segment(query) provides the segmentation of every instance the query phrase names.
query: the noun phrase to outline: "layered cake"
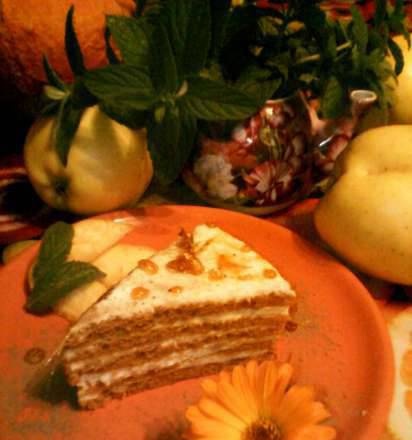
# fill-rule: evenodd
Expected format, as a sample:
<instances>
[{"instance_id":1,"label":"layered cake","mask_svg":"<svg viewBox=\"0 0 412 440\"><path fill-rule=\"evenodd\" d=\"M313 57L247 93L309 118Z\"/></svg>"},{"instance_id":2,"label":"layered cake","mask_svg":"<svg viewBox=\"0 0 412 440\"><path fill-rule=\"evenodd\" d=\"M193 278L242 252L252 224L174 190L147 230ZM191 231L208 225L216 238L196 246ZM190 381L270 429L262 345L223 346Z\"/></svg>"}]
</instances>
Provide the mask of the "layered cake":
<instances>
[{"instance_id":1,"label":"layered cake","mask_svg":"<svg viewBox=\"0 0 412 440\"><path fill-rule=\"evenodd\" d=\"M172 245L139 262L138 267L97 303L88 310L70 330L62 355L63 364L69 383L77 387L79 406L90 409L102 406L106 400L185 379L213 373L226 366L251 358L260 359L271 355L275 338L290 319L290 310L296 299L295 291L270 263L243 242L215 226L203 224L198 226L189 234L183 230Z\"/></svg>"}]
</instances>

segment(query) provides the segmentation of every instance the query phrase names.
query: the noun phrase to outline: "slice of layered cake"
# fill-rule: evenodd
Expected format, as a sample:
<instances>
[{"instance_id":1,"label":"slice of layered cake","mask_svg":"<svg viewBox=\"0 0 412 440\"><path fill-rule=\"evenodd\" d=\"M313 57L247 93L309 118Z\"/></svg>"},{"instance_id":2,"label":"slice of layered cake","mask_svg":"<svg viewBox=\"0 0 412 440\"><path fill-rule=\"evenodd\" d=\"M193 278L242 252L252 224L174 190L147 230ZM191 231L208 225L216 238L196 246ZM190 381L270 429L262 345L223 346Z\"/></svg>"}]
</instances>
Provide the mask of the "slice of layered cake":
<instances>
[{"instance_id":1,"label":"slice of layered cake","mask_svg":"<svg viewBox=\"0 0 412 440\"><path fill-rule=\"evenodd\" d=\"M274 267L243 242L215 226L202 224L197 226L190 235L182 231L176 242L147 259L139 261L137 268L123 280L107 295L87 311L71 329L62 355L63 363L70 384L77 386L79 404L85 408L95 408L102 405L106 400L185 379L213 373L228 365L252 358L260 359L271 355L275 336L281 332L290 318L290 306L296 302L295 292Z\"/></svg>"}]
</instances>

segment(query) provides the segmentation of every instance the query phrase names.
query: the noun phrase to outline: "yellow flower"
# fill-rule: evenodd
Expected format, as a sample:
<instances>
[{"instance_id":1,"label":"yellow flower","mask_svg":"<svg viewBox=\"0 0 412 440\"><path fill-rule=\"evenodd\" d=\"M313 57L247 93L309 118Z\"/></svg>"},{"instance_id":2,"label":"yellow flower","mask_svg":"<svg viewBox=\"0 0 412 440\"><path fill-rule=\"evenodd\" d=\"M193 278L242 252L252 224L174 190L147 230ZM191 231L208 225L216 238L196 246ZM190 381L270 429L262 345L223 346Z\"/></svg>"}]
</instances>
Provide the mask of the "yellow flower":
<instances>
[{"instance_id":1,"label":"yellow flower","mask_svg":"<svg viewBox=\"0 0 412 440\"><path fill-rule=\"evenodd\" d=\"M245 365L236 366L231 373L222 370L217 380L207 379L203 381L202 386L204 394L198 404L187 409L186 416L191 423L188 434L188 439L201 440L334 440L337 433L333 427L319 424L331 415L322 403L314 400L314 390L310 387L305 386L291 385L291 379L293 371L291 365L286 363L280 365L273 361L265 361L259 364L255 361L250 361Z\"/></svg>"}]
</instances>

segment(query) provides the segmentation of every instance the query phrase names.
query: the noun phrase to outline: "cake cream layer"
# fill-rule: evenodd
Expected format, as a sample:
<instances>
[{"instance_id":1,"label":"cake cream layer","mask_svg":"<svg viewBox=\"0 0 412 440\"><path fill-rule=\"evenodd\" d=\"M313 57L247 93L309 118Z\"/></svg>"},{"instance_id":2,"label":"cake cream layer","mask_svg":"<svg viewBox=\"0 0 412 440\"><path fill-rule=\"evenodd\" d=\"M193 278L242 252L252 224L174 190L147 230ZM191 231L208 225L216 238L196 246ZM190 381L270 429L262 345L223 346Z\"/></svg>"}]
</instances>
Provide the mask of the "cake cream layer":
<instances>
[{"instance_id":1,"label":"cake cream layer","mask_svg":"<svg viewBox=\"0 0 412 440\"><path fill-rule=\"evenodd\" d=\"M201 357L195 358L188 358L182 361L176 360L172 362L166 360L162 363L159 362L156 370L156 374L147 373L143 375L129 374L117 378L115 382L106 383L102 382L93 384L86 382L82 382L79 386L78 396L80 405L83 407L92 409L101 406L106 399L124 397L125 395L140 391L173 383L177 381L206 375L215 373L221 370L223 367L233 365L249 359L262 359L272 356L272 351L271 344L259 346L255 344L254 347L249 347L242 350L233 351L222 351L214 354L206 353Z\"/></svg>"},{"instance_id":2,"label":"cake cream layer","mask_svg":"<svg viewBox=\"0 0 412 440\"><path fill-rule=\"evenodd\" d=\"M206 345L202 347L191 348L170 353L158 359L151 360L151 359L137 365L133 364L123 368L109 370L102 372L86 374L82 374L75 385L80 386L94 386L98 384L108 387L129 377L138 377L153 373L158 373L164 369L179 366L179 368L183 366L195 365L215 356L220 353L226 354L231 353L235 355L239 352L255 348L271 348L273 343L273 338L260 339L258 342L255 338L246 338L237 344L232 341L223 341Z\"/></svg>"},{"instance_id":3,"label":"cake cream layer","mask_svg":"<svg viewBox=\"0 0 412 440\"><path fill-rule=\"evenodd\" d=\"M183 234L179 240L168 248L158 252L149 259L139 262L138 267L115 287L110 293L87 311L72 329L72 339L74 344L81 343L84 339L98 335L111 327L116 320L137 319L141 321L156 319L177 319L197 313L202 314L225 312L254 305L260 307L271 305L286 305L294 301L295 293L289 284L270 263L241 241L217 227L200 225L195 228L191 237Z\"/></svg>"},{"instance_id":4,"label":"cake cream layer","mask_svg":"<svg viewBox=\"0 0 412 440\"><path fill-rule=\"evenodd\" d=\"M112 332L106 334L102 337L96 337L72 348L67 347L64 354L64 358L67 362L92 356L102 353L106 353L115 345L116 349L140 346L152 341L158 342L171 337L179 337L180 335L212 332L243 328L247 326L271 326L275 332L289 319L288 306L271 306L258 309L245 308L225 313L218 313L192 318L175 320L165 323L154 320L144 327L135 328L134 322L130 327L122 321L112 326ZM118 325L121 331L117 330Z\"/></svg>"},{"instance_id":5,"label":"cake cream layer","mask_svg":"<svg viewBox=\"0 0 412 440\"><path fill-rule=\"evenodd\" d=\"M217 331L201 333L200 334L192 333L159 341L151 341L145 344L126 349L120 349L113 346L105 352L100 354L73 361L67 365L66 371L71 380L83 374L102 372L107 369L112 369L126 367L131 365L138 366L144 364L149 360L153 361L164 357L172 353L177 353L186 351L200 346L203 347L218 348L223 345L223 340L226 346L234 346L249 341L257 343L262 340L275 339L275 330L272 325L264 327L265 326L246 327L224 331Z\"/></svg>"},{"instance_id":6,"label":"cake cream layer","mask_svg":"<svg viewBox=\"0 0 412 440\"><path fill-rule=\"evenodd\" d=\"M78 328L78 323L70 329L66 345L67 348L76 347L86 344L93 340L105 340L111 335L117 333L118 337L139 331L143 333L153 325L153 323L167 325L177 321L181 321L195 317L202 319L219 314L223 316L231 312L236 312L239 310L259 310L263 308L276 307L283 307L281 314L285 318L290 318L290 308L296 304L296 300L292 298L285 298L275 293L243 300L239 302L231 301L233 302L223 304L207 303L199 305L183 305L176 309L158 309L154 313L142 315L137 314L131 317L111 316L96 323Z\"/></svg>"}]
</instances>

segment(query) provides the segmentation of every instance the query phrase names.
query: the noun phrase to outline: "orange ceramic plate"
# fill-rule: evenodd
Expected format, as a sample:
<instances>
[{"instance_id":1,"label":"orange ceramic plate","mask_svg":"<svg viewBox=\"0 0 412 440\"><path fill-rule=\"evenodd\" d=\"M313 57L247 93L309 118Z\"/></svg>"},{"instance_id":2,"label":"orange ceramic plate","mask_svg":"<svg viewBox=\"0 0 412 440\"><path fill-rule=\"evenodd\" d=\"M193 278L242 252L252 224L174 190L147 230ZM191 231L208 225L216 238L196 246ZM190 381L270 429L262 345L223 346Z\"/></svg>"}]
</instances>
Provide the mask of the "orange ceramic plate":
<instances>
[{"instance_id":1,"label":"orange ceramic plate","mask_svg":"<svg viewBox=\"0 0 412 440\"><path fill-rule=\"evenodd\" d=\"M333 422L338 430L340 440L377 440L385 424L392 395L393 363L389 339L385 324L373 300L355 276L335 260L288 230L263 220L233 212L210 208L163 206L110 214L111 218L135 216L140 222L134 231L123 240L160 248L172 242L181 226L190 229L198 223L209 222L214 223L248 243L277 266L283 275L289 279L299 294L298 327L278 344L279 358L290 360L295 367L297 382L314 385L320 398L326 402L333 415ZM199 380L192 380L142 393L109 403L105 408L93 411L81 411L72 406L63 393L51 399L42 400L27 393L24 389L38 367L25 361L26 352L33 348L43 348L49 355L62 338L67 328L66 322L56 316L39 317L27 314L23 309L25 274L36 249L30 249L0 271L0 438L9 440L80 439L109 440L113 439L154 440L179 438L184 425L184 409L200 397Z\"/></svg>"}]
</instances>

